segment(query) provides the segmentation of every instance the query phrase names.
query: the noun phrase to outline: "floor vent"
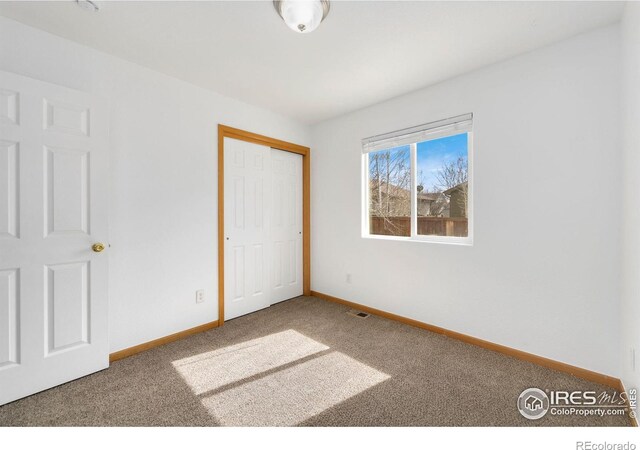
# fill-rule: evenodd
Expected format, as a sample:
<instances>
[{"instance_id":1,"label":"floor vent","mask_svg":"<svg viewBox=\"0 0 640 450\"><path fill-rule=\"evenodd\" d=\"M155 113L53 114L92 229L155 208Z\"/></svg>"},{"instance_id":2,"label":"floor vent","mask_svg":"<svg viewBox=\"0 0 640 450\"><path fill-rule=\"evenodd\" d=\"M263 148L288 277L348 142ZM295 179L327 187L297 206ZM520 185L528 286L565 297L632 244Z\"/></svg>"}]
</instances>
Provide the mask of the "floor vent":
<instances>
[{"instance_id":1,"label":"floor vent","mask_svg":"<svg viewBox=\"0 0 640 450\"><path fill-rule=\"evenodd\" d=\"M354 316L361 318L365 318L369 317L369 314L367 313L356 310L349 310L347 313Z\"/></svg>"}]
</instances>

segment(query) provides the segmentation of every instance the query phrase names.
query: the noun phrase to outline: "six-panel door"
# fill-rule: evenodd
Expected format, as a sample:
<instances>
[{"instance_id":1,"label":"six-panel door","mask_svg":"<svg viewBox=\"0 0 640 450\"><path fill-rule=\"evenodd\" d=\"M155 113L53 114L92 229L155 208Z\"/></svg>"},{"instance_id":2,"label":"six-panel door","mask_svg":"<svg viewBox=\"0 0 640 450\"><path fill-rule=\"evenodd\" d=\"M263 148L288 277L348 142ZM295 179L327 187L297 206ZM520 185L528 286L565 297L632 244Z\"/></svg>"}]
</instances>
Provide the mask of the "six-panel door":
<instances>
[{"instance_id":1,"label":"six-panel door","mask_svg":"<svg viewBox=\"0 0 640 450\"><path fill-rule=\"evenodd\" d=\"M224 138L224 287L225 321L269 306L275 303L301 295L303 291L302 282L302 156L235 139Z\"/></svg>"},{"instance_id":2,"label":"six-panel door","mask_svg":"<svg viewBox=\"0 0 640 450\"><path fill-rule=\"evenodd\" d=\"M271 264L271 305L303 294L302 277L302 156L298 154L275 149L271 149L272 181L270 219L269 223L272 247Z\"/></svg>"},{"instance_id":3,"label":"six-panel door","mask_svg":"<svg viewBox=\"0 0 640 450\"><path fill-rule=\"evenodd\" d=\"M105 109L87 94L5 72L0 72L0 405L108 367L107 307L107 254L92 252L92 243L107 240L107 159Z\"/></svg>"},{"instance_id":4,"label":"six-panel door","mask_svg":"<svg viewBox=\"0 0 640 450\"><path fill-rule=\"evenodd\" d=\"M270 160L270 148L234 139L224 138L224 230L225 234L224 249L225 278L224 283L225 321L270 306L269 266L270 239L266 213L269 209L269 187L271 179Z\"/></svg>"}]
</instances>

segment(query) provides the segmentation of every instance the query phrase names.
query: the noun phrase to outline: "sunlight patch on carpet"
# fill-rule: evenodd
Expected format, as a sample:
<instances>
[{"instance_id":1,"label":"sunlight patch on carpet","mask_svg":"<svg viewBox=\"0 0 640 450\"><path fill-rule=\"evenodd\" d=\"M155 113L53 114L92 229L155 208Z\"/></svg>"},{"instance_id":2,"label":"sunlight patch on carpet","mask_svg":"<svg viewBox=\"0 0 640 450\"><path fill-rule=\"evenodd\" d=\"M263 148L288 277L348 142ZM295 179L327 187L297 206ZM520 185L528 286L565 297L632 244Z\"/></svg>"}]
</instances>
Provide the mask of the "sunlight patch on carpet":
<instances>
[{"instance_id":1,"label":"sunlight patch on carpet","mask_svg":"<svg viewBox=\"0 0 640 450\"><path fill-rule=\"evenodd\" d=\"M353 359L340 352L331 352L291 366L257 379L203 398L202 403L212 416L218 420L221 425L232 426L294 426L390 378L390 376Z\"/></svg>"},{"instance_id":2,"label":"sunlight patch on carpet","mask_svg":"<svg viewBox=\"0 0 640 450\"><path fill-rule=\"evenodd\" d=\"M329 349L330 348L293 330L287 330L234 345L207 352L172 362L174 367L197 396L276 368Z\"/></svg>"}]
</instances>

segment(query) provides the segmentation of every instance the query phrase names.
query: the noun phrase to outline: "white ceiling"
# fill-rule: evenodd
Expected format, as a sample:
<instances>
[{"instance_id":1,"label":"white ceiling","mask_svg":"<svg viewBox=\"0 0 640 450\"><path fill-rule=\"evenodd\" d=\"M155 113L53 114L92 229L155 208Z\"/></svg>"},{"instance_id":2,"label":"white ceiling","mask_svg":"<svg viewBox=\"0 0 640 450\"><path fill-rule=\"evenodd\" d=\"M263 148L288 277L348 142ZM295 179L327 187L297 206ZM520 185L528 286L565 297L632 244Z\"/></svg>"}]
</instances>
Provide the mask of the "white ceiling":
<instances>
[{"instance_id":1,"label":"white ceiling","mask_svg":"<svg viewBox=\"0 0 640 450\"><path fill-rule=\"evenodd\" d=\"M443 2L365 1L351 2L334 0L328 17L315 32L303 35L294 33L285 26L269 1L247 2L99 2L103 9L97 14L77 7L74 1L56 2L0 2L0 14L231 97L264 107L307 123L313 123L373 104L580 33L619 21L624 4L620 2Z\"/></svg>"}]
</instances>

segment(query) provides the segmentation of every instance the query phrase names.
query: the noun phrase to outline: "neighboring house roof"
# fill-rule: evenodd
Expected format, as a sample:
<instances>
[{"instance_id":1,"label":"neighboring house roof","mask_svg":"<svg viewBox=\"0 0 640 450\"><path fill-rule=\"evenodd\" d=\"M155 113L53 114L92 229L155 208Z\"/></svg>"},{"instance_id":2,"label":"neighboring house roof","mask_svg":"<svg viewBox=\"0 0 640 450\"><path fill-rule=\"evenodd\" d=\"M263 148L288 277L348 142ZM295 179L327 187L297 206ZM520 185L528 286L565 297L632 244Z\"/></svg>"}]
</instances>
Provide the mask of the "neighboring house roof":
<instances>
[{"instance_id":1,"label":"neighboring house roof","mask_svg":"<svg viewBox=\"0 0 640 450\"><path fill-rule=\"evenodd\" d=\"M464 182L442 192L446 195L450 195L454 192L460 190L462 190L464 187L466 190L468 183L466 182Z\"/></svg>"},{"instance_id":2,"label":"neighboring house roof","mask_svg":"<svg viewBox=\"0 0 640 450\"><path fill-rule=\"evenodd\" d=\"M429 193L419 192L417 195L418 198L421 199L432 201L436 201L440 195L439 193Z\"/></svg>"},{"instance_id":3,"label":"neighboring house roof","mask_svg":"<svg viewBox=\"0 0 640 450\"><path fill-rule=\"evenodd\" d=\"M371 189L374 190L381 189L384 194L394 197L398 197L402 198L410 196L409 190L399 187L393 184L384 182L380 182L379 184L372 180L371 185Z\"/></svg>"},{"instance_id":4,"label":"neighboring house roof","mask_svg":"<svg viewBox=\"0 0 640 450\"><path fill-rule=\"evenodd\" d=\"M392 196L392 197L407 198L410 196L410 190L399 187L390 183L382 182L378 185L372 180L371 187L372 190L380 188L382 189L384 194ZM428 201L432 202L437 200L440 195L439 193L428 193L420 192L416 195L419 200Z\"/></svg>"}]
</instances>

